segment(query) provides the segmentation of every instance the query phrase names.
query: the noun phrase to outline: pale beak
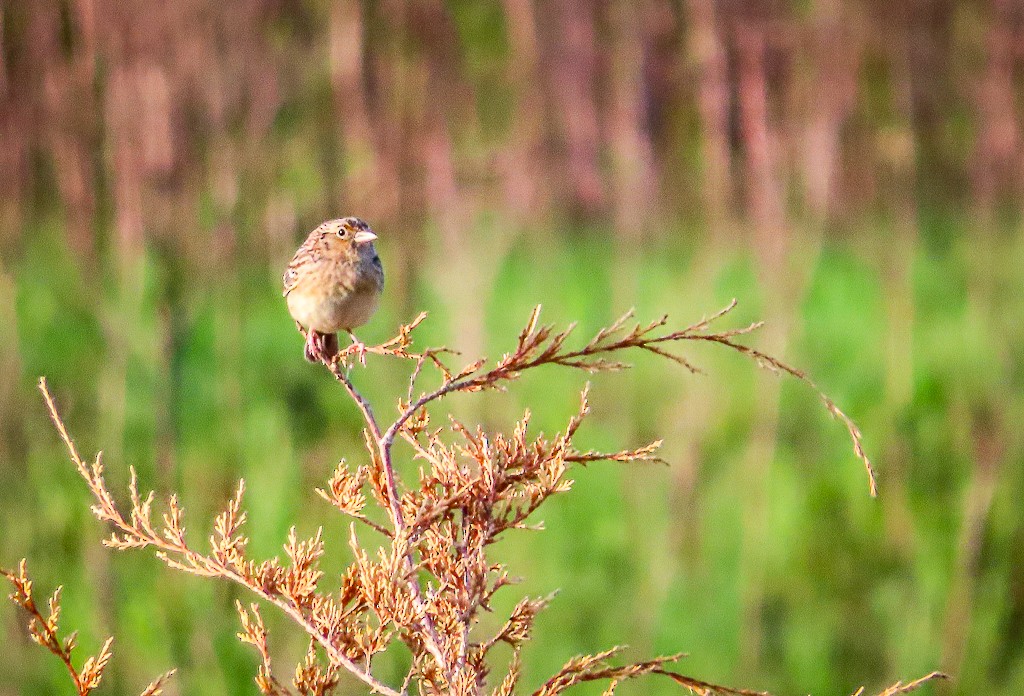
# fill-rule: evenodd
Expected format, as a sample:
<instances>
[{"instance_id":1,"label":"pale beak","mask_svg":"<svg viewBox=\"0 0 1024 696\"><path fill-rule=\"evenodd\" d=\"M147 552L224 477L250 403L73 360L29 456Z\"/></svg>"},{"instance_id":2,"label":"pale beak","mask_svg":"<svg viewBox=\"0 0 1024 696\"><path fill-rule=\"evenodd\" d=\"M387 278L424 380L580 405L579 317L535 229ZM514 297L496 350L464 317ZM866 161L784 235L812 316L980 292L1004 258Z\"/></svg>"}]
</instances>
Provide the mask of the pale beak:
<instances>
[{"instance_id":1,"label":"pale beak","mask_svg":"<svg viewBox=\"0 0 1024 696\"><path fill-rule=\"evenodd\" d=\"M377 235L368 230L361 230L354 235L353 239L356 244L361 244L371 242L377 239Z\"/></svg>"}]
</instances>

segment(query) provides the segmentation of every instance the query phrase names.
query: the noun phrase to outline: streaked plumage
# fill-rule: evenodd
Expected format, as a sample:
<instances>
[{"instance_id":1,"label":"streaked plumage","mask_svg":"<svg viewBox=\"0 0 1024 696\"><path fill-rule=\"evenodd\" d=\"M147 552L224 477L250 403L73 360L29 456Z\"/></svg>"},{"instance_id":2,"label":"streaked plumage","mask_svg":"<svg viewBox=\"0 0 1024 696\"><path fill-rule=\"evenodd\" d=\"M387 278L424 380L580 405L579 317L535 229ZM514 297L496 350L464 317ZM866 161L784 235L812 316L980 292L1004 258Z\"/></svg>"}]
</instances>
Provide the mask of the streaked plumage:
<instances>
[{"instance_id":1,"label":"streaked plumage","mask_svg":"<svg viewBox=\"0 0 1024 696\"><path fill-rule=\"evenodd\" d=\"M337 331L343 330L347 332L366 323L376 310L384 281L383 269L373 244L376 236L365 222L354 217L325 221L309 234L287 267L283 278L284 294L291 317L308 330L305 356L312 361L332 357L337 351Z\"/></svg>"}]
</instances>

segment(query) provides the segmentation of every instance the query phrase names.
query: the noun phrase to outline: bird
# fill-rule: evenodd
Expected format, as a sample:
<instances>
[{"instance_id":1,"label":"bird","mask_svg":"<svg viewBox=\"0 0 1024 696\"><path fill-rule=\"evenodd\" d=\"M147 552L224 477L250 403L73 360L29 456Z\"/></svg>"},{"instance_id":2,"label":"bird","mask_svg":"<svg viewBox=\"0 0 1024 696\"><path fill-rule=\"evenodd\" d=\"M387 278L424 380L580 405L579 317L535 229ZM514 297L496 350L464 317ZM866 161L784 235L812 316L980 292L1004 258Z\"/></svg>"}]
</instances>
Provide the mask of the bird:
<instances>
[{"instance_id":1,"label":"bird","mask_svg":"<svg viewBox=\"0 0 1024 696\"><path fill-rule=\"evenodd\" d=\"M366 222L356 217L344 217L323 222L307 236L288 265L283 276L284 294L290 315L306 331L305 356L310 362L329 361L338 353L337 331L345 330L359 349L365 348L352 334L352 330L368 322L377 309L384 284L383 267L373 243L378 237Z\"/></svg>"}]
</instances>

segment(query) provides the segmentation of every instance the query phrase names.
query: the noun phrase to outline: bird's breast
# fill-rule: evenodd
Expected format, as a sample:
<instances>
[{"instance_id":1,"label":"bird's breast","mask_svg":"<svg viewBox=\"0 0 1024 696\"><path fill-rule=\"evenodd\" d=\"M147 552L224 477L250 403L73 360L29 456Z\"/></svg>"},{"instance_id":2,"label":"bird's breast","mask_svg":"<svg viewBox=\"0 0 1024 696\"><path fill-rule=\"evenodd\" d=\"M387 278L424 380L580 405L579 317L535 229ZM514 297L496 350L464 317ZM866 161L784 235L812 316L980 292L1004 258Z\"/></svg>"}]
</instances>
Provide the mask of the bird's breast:
<instances>
[{"instance_id":1,"label":"bird's breast","mask_svg":"<svg viewBox=\"0 0 1024 696\"><path fill-rule=\"evenodd\" d=\"M332 333L342 330L350 330L366 323L378 307L379 293L375 288L364 285L348 288L338 285L297 287L287 295L287 303L291 316L304 326L322 333Z\"/></svg>"}]
</instances>

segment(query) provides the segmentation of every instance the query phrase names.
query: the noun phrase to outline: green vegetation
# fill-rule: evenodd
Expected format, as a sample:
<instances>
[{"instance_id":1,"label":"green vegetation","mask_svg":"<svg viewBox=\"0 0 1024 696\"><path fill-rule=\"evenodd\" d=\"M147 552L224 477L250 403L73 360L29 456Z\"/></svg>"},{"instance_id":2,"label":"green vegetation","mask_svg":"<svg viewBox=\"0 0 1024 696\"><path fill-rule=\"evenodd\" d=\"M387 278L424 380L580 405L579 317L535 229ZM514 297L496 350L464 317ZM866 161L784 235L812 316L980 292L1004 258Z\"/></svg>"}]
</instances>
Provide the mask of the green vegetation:
<instances>
[{"instance_id":1,"label":"green vegetation","mask_svg":"<svg viewBox=\"0 0 1024 696\"><path fill-rule=\"evenodd\" d=\"M1013 2L631 2L235 0L145 3L0 0L0 568L26 557L40 589L65 584L64 625L81 628L84 653L112 632L118 641L101 693L136 694L154 676L177 666L169 692L192 695L253 694L254 654L236 640L235 589L174 574L145 554L111 554L34 388L45 374L83 451L105 450L111 488L121 491L132 463L146 486L180 493L196 535L245 477L253 556L276 555L293 520L303 536L323 522L335 576L347 559L347 523L314 493L342 457L361 457L360 417L321 368L307 364L280 293L280 274L303 234L328 216L359 214L377 229L388 279L383 308L359 336L373 342L428 309L420 340L495 357L508 347L537 302L551 322L579 321L583 336L635 305L640 320L668 313L680 327L738 298L732 322L768 321L752 343L807 372L859 424L880 477L880 497L873 501L842 426L829 420L811 391L710 346L693 347L699 377L640 355L633 371L594 377L593 412L577 444L612 449L664 437L667 467L599 464L575 472L576 490L543 508L547 532L512 536L500 549L534 597L561 587L524 658L528 686L574 655L628 642L628 659L686 650L681 671L713 681L791 694L842 696L941 669L954 675L934 693L1018 696L1024 691L1024 444L1024 242L1020 201L1024 191L1024 22ZM580 375L543 369L502 394L450 401L459 418L505 428L530 404L535 428L552 433L576 407ZM68 693L63 667L28 642L9 605L0 611L0 696ZM379 411L406 382L404 370L379 359L353 377ZM305 653L305 638L266 610L279 666ZM679 693L675 686L647 681L622 693Z\"/></svg>"},{"instance_id":2,"label":"green vegetation","mask_svg":"<svg viewBox=\"0 0 1024 696\"><path fill-rule=\"evenodd\" d=\"M846 694L941 668L957 675L956 693L1015 694L1024 692L1024 586L1021 439L1014 425L1022 411L1021 335L1024 239L1012 231L971 236L952 218L938 230L874 227L820 240L803 233L785 280L759 275L743 247L694 240L683 231L630 253L603 232L537 231L519 237L488 277L431 237L406 295L385 292L385 307L360 334L367 341L384 338L418 309L429 310L422 340L497 355L510 345L532 305L542 303L549 322L579 320L581 337L633 305L640 320L667 312L680 327L739 298L735 321L764 318L770 324L750 341L806 370L859 423L880 475L881 496L873 501L842 427L825 416L812 392L795 381L778 379L728 352L699 347L690 355L708 374L694 376L641 355L630 372L595 376L594 413L578 437L579 446L616 448L663 436L668 466L599 464L574 471L575 490L541 510L548 531L513 535L499 549L532 596L561 588L524 657L528 687L576 654L628 642L630 657L688 651L680 668L697 678L783 693ZM133 267L74 259L57 224L27 232L0 280L0 299L14 311L1 328L0 565L28 556L40 587L66 585L64 624L82 628L80 643L91 652L107 632L118 637L102 693L135 693L155 675L177 666L176 688L187 694L251 694L256 657L236 640L235 589L172 573L146 554L115 554L98 546L106 531L88 513L89 495L68 462L35 391L36 377L46 374L84 453L104 449L110 484L120 491L131 462L146 486L180 491L195 536L245 477L253 556L276 555L293 520L302 535L325 523L331 577L347 559L346 522L315 494L341 457L362 457L359 415L322 368L307 364L278 289L277 266L242 262L199 274L153 244ZM554 433L576 407L580 375L552 370L527 376L506 395L451 403L461 417L505 427L530 403L536 429ZM0 693L51 694L67 690L62 666L28 644L15 621L7 617ZM407 377L395 364L374 359L353 378L381 411ZM307 642L269 609L264 612L281 666L301 657ZM678 693L669 683L645 682L622 693ZM395 257L382 228L381 257Z\"/></svg>"}]
</instances>

